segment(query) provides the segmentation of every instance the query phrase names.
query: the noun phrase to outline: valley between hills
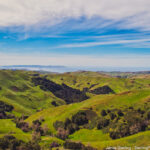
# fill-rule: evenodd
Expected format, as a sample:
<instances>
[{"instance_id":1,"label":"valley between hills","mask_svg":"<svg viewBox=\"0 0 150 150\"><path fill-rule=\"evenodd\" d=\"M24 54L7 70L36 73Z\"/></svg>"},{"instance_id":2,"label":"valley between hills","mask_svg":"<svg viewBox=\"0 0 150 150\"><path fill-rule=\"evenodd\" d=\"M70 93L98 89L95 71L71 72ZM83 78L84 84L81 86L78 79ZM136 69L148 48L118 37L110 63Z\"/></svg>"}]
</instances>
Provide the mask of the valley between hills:
<instances>
[{"instance_id":1,"label":"valley between hills","mask_svg":"<svg viewBox=\"0 0 150 150\"><path fill-rule=\"evenodd\" d=\"M114 73L96 72L84 71L60 73L48 73L19 70L14 71L10 70L0 70L0 149L5 150L9 149L14 150L47 150L51 149L58 150L101 150L106 149L109 147L120 147L150 146L150 75L148 72L132 73Z\"/></svg>"}]
</instances>

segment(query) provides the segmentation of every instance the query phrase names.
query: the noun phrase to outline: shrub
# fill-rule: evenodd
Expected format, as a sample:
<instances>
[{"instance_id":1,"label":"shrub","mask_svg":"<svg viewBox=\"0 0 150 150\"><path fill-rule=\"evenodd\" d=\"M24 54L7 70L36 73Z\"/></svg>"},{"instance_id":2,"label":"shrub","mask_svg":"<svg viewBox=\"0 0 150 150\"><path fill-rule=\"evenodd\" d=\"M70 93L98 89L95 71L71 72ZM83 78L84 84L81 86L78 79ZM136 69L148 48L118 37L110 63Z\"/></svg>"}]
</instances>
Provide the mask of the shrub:
<instances>
[{"instance_id":1,"label":"shrub","mask_svg":"<svg viewBox=\"0 0 150 150\"><path fill-rule=\"evenodd\" d=\"M70 123L67 127L66 129L68 130L69 134L73 134L75 131L79 130L79 129L78 125L74 124L75 123Z\"/></svg>"},{"instance_id":2,"label":"shrub","mask_svg":"<svg viewBox=\"0 0 150 150\"><path fill-rule=\"evenodd\" d=\"M101 129L108 126L110 122L110 120L109 119L101 118L100 118L97 125L97 129Z\"/></svg>"},{"instance_id":3,"label":"shrub","mask_svg":"<svg viewBox=\"0 0 150 150\"><path fill-rule=\"evenodd\" d=\"M80 142L75 142L67 140L64 144L64 148L66 149L75 150L97 150L97 149L90 146L86 146L84 145Z\"/></svg>"},{"instance_id":4,"label":"shrub","mask_svg":"<svg viewBox=\"0 0 150 150\"><path fill-rule=\"evenodd\" d=\"M132 109L127 109L126 108L125 113L122 121L121 118L120 118L113 120L110 126L112 129L112 131L110 133L110 137L113 139L115 139L131 135L138 133L142 131L144 131L148 129L148 126L150 122L149 123L148 117L144 118L143 115L145 112L146 111L142 111L140 108L136 110ZM120 123L123 122L125 123Z\"/></svg>"},{"instance_id":5,"label":"shrub","mask_svg":"<svg viewBox=\"0 0 150 150\"><path fill-rule=\"evenodd\" d=\"M27 122L19 121L16 123L16 127L21 129L21 130L25 132L29 132L30 130L29 124Z\"/></svg>"},{"instance_id":6,"label":"shrub","mask_svg":"<svg viewBox=\"0 0 150 150\"><path fill-rule=\"evenodd\" d=\"M0 119L7 119L7 116L5 112L0 112Z\"/></svg>"},{"instance_id":7,"label":"shrub","mask_svg":"<svg viewBox=\"0 0 150 150\"><path fill-rule=\"evenodd\" d=\"M64 148L74 150L82 150L83 148L83 144L79 142L78 143L76 142L66 141L64 144Z\"/></svg>"},{"instance_id":8,"label":"shrub","mask_svg":"<svg viewBox=\"0 0 150 150\"><path fill-rule=\"evenodd\" d=\"M52 101L51 104L56 107L59 106L55 101Z\"/></svg>"},{"instance_id":9,"label":"shrub","mask_svg":"<svg viewBox=\"0 0 150 150\"><path fill-rule=\"evenodd\" d=\"M145 111L140 109L140 107L137 111L138 113L143 114L145 113Z\"/></svg>"},{"instance_id":10,"label":"shrub","mask_svg":"<svg viewBox=\"0 0 150 150\"><path fill-rule=\"evenodd\" d=\"M108 114L110 115L111 120L113 120L117 117L116 114L112 113Z\"/></svg>"},{"instance_id":11,"label":"shrub","mask_svg":"<svg viewBox=\"0 0 150 150\"><path fill-rule=\"evenodd\" d=\"M36 143L35 142L31 142L25 143L22 141L17 139L13 136L9 135L7 135L2 138L0 138L0 149L4 150L8 149L9 150L41 150L40 146Z\"/></svg>"},{"instance_id":12,"label":"shrub","mask_svg":"<svg viewBox=\"0 0 150 150\"><path fill-rule=\"evenodd\" d=\"M2 101L0 101L0 110L3 111L10 112L15 108L11 105L9 105Z\"/></svg>"},{"instance_id":13,"label":"shrub","mask_svg":"<svg viewBox=\"0 0 150 150\"><path fill-rule=\"evenodd\" d=\"M64 140L68 137L69 133L68 130L66 130L62 128L58 128L57 133L57 137L63 140Z\"/></svg>"},{"instance_id":14,"label":"shrub","mask_svg":"<svg viewBox=\"0 0 150 150\"><path fill-rule=\"evenodd\" d=\"M73 116L72 117L72 122L80 126L81 125L87 124L88 122L88 118L87 120L86 113L84 112L79 112Z\"/></svg>"},{"instance_id":15,"label":"shrub","mask_svg":"<svg viewBox=\"0 0 150 150\"><path fill-rule=\"evenodd\" d=\"M131 110L135 109L131 106L128 108Z\"/></svg>"},{"instance_id":16,"label":"shrub","mask_svg":"<svg viewBox=\"0 0 150 150\"><path fill-rule=\"evenodd\" d=\"M0 139L0 148L6 150L4 149L9 149L14 150L18 148L23 142L18 140L13 136L9 135L8 135L4 136L4 137Z\"/></svg>"},{"instance_id":17,"label":"shrub","mask_svg":"<svg viewBox=\"0 0 150 150\"><path fill-rule=\"evenodd\" d=\"M32 135L32 141L38 143L41 139L41 134L38 132L33 132Z\"/></svg>"},{"instance_id":18,"label":"shrub","mask_svg":"<svg viewBox=\"0 0 150 150\"><path fill-rule=\"evenodd\" d=\"M25 144L25 149L22 150L41 150L40 145L36 142L29 142Z\"/></svg>"},{"instance_id":19,"label":"shrub","mask_svg":"<svg viewBox=\"0 0 150 150\"><path fill-rule=\"evenodd\" d=\"M124 113L120 110L118 110L117 114L120 116L124 116Z\"/></svg>"},{"instance_id":20,"label":"shrub","mask_svg":"<svg viewBox=\"0 0 150 150\"><path fill-rule=\"evenodd\" d=\"M97 150L97 149L90 146L87 146L82 149L84 150Z\"/></svg>"},{"instance_id":21,"label":"shrub","mask_svg":"<svg viewBox=\"0 0 150 150\"><path fill-rule=\"evenodd\" d=\"M147 119L150 120L150 110L147 114Z\"/></svg>"},{"instance_id":22,"label":"shrub","mask_svg":"<svg viewBox=\"0 0 150 150\"><path fill-rule=\"evenodd\" d=\"M51 148L59 147L61 145L59 144L58 143L54 141L54 143L53 141L50 145L50 149Z\"/></svg>"},{"instance_id":23,"label":"shrub","mask_svg":"<svg viewBox=\"0 0 150 150\"><path fill-rule=\"evenodd\" d=\"M38 120L34 120L32 123L35 125L36 125L40 126L41 124L42 123Z\"/></svg>"},{"instance_id":24,"label":"shrub","mask_svg":"<svg viewBox=\"0 0 150 150\"><path fill-rule=\"evenodd\" d=\"M33 131L40 133L42 135L44 135L44 131L43 128L37 125L33 125L32 127Z\"/></svg>"},{"instance_id":25,"label":"shrub","mask_svg":"<svg viewBox=\"0 0 150 150\"><path fill-rule=\"evenodd\" d=\"M19 119L20 120L25 120L30 116L27 116L23 114Z\"/></svg>"},{"instance_id":26,"label":"shrub","mask_svg":"<svg viewBox=\"0 0 150 150\"><path fill-rule=\"evenodd\" d=\"M114 130L110 132L110 136L112 139L116 139L130 135L129 127L128 126L124 124L121 124L117 126Z\"/></svg>"},{"instance_id":27,"label":"shrub","mask_svg":"<svg viewBox=\"0 0 150 150\"><path fill-rule=\"evenodd\" d=\"M108 109L107 108L107 113L110 113L112 111Z\"/></svg>"},{"instance_id":28,"label":"shrub","mask_svg":"<svg viewBox=\"0 0 150 150\"><path fill-rule=\"evenodd\" d=\"M139 123L137 124L135 124L131 126L129 130L130 130L130 134L132 134L130 135L138 133L141 129L141 127Z\"/></svg>"},{"instance_id":29,"label":"shrub","mask_svg":"<svg viewBox=\"0 0 150 150\"><path fill-rule=\"evenodd\" d=\"M15 108L11 105L9 105L2 101L0 101L0 119L7 119L14 118L14 115L9 114L8 116L7 113L8 112L10 112Z\"/></svg>"},{"instance_id":30,"label":"shrub","mask_svg":"<svg viewBox=\"0 0 150 150\"><path fill-rule=\"evenodd\" d=\"M66 129L68 125L72 123L72 121L71 120L67 118L65 121L64 126Z\"/></svg>"},{"instance_id":31,"label":"shrub","mask_svg":"<svg viewBox=\"0 0 150 150\"><path fill-rule=\"evenodd\" d=\"M106 116L107 114L108 113L104 110L102 110L101 113L102 116Z\"/></svg>"}]
</instances>

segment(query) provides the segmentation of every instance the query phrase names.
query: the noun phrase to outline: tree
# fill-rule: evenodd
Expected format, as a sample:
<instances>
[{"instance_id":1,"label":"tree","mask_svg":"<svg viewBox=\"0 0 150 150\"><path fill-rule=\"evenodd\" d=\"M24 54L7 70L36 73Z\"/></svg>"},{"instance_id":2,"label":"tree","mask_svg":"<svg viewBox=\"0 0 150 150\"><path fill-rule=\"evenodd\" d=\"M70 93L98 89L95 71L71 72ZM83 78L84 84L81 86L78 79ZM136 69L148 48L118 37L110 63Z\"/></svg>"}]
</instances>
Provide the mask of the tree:
<instances>
[{"instance_id":1,"label":"tree","mask_svg":"<svg viewBox=\"0 0 150 150\"><path fill-rule=\"evenodd\" d=\"M37 143L41 140L41 136L40 132L35 132L35 130L32 134L32 141Z\"/></svg>"},{"instance_id":2,"label":"tree","mask_svg":"<svg viewBox=\"0 0 150 150\"><path fill-rule=\"evenodd\" d=\"M66 130L62 128L58 128L57 133L57 137L64 140L68 137L69 133L68 130Z\"/></svg>"}]
</instances>

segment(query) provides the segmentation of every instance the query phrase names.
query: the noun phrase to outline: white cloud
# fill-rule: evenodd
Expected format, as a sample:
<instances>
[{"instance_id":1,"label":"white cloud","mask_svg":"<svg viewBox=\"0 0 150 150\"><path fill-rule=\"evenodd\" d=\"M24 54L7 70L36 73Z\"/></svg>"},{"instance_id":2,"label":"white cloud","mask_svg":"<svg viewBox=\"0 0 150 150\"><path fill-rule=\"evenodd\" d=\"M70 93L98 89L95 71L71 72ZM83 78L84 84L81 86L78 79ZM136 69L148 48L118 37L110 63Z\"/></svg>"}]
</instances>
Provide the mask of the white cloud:
<instances>
[{"instance_id":1,"label":"white cloud","mask_svg":"<svg viewBox=\"0 0 150 150\"><path fill-rule=\"evenodd\" d=\"M111 56L109 55L99 56L71 55L57 55L52 54L48 56L36 55L24 55L10 54L0 53L0 63L1 67L3 65L57 65L72 66L76 66L101 67L150 67L150 55L123 55L125 56L117 55Z\"/></svg>"},{"instance_id":2,"label":"white cloud","mask_svg":"<svg viewBox=\"0 0 150 150\"><path fill-rule=\"evenodd\" d=\"M63 21L66 19L71 18L78 18L82 16L84 16L88 18L91 18L95 16L110 20L119 21L126 19L126 23L125 24L121 24L121 27L127 28L134 27L132 28L138 27L149 30L150 28L150 11L149 7L150 5L150 1L148 0L1 0L0 3L0 27L21 26L25 26L25 27L37 25L46 25L50 26Z\"/></svg>"},{"instance_id":3,"label":"white cloud","mask_svg":"<svg viewBox=\"0 0 150 150\"><path fill-rule=\"evenodd\" d=\"M144 39L137 39L133 40L121 39L123 40L115 39L116 40L112 39L110 42L110 40L97 42L87 42L70 44L66 44L55 47L58 48L73 48L86 47L90 47L104 45L108 45L123 44L128 44L129 47L132 47L133 44L135 48L137 44L139 48L140 44L143 48L144 43L145 44L150 47L150 43L147 43L150 41L150 37L148 40L148 38Z\"/></svg>"}]
</instances>

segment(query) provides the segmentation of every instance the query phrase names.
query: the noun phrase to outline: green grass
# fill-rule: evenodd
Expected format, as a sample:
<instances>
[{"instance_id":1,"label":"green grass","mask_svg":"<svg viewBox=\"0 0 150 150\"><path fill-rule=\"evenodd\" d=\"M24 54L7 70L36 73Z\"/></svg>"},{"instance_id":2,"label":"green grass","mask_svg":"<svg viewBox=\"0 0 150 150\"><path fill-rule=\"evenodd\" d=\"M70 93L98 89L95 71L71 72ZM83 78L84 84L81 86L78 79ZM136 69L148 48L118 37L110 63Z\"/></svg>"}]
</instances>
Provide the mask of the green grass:
<instances>
[{"instance_id":1,"label":"green grass","mask_svg":"<svg viewBox=\"0 0 150 150\"><path fill-rule=\"evenodd\" d=\"M41 147L44 147L44 149L49 149L51 143L56 142L61 145L63 145L64 141L55 137L47 136L43 136L40 143Z\"/></svg>"},{"instance_id":2,"label":"green grass","mask_svg":"<svg viewBox=\"0 0 150 150\"><path fill-rule=\"evenodd\" d=\"M99 149L99 150L104 148L111 147L119 147L117 146L126 147L130 147L134 148L136 146L140 147L144 147L145 145L145 147L150 145L150 131L145 131L147 132L142 132L131 136L115 140L101 141L91 142L87 141L89 142L86 142L83 143L88 145L88 143L90 143L90 145Z\"/></svg>"},{"instance_id":3,"label":"green grass","mask_svg":"<svg viewBox=\"0 0 150 150\"><path fill-rule=\"evenodd\" d=\"M53 124L56 120L63 121L67 118L71 118L72 115L76 113L80 110L91 108L98 113L103 109L106 108L117 108L133 106L135 107L140 105L147 101L149 98L150 93L150 89L146 89L144 90L137 90L130 92L122 93L115 95L100 95L93 97L88 100L78 103L67 105L61 106L54 108L46 109L42 111L32 115L25 121L29 122L31 124L33 120L40 119L38 118L43 117L45 120L44 124L47 124L51 132L56 133L55 128L54 130ZM138 139L142 136L146 136L144 140L148 140L149 138L148 134L144 134L144 133L139 134L117 140L110 140L108 134L103 134L102 131L96 130L89 130L83 129L76 132L72 135L69 138L76 141L80 141L88 145L89 144L100 149L109 146L115 146L119 144L122 146L129 145L133 146L134 144L138 144L137 146L141 146L137 142L138 140L140 144L142 142ZM145 144L143 145L145 145L149 142L145 142ZM134 141L135 138L135 143Z\"/></svg>"},{"instance_id":4,"label":"green grass","mask_svg":"<svg viewBox=\"0 0 150 150\"><path fill-rule=\"evenodd\" d=\"M79 141L85 144L86 145L90 145L99 149L103 149L107 147L115 147L119 146L124 147L131 147L133 148L135 146L149 146L150 142L150 131L143 132L127 137L115 140L110 139L109 136L109 135L101 133L103 132L99 130L94 130L82 129L78 131L74 133L75 134L69 136L69 137L72 141L79 142Z\"/></svg>"},{"instance_id":5,"label":"green grass","mask_svg":"<svg viewBox=\"0 0 150 150\"><path fill-rule=\"evenodd\" d=\"M0 119L0 137L2 137L9 134L10 135L12 135L16 137L17 139L22 140L26 142L31 140L31 135L27 133L24 133L21 129L17 128L16 127L15 123L13 122L9 119Z\"/></svg>"},{"instance_id":6,"label":"green grass","mask_svg":"<svg viewBox=\"0 0 150 150\"><path fill-rule=\"evenodd\" d=\"M99 116L102 109L121 108L132 106L136 107L142 105L150 99L150 78L143 76L138 76L125 79L126 78L118 78L93 72L80 72L60 74L47 75L49 79L59 84L65 83L67 85L81 90L86 87L90 87L91 85L96 84L92 89L105 85L110 86L117 94L101 95L96 96L88 93L91 97L87 100L79 103L77 103L66 105L64 101L60 99L55 96L50 92L46 92L41 90L38 86L34 86L31 80L31 76L35 72L19 71L12 71L6 70L4 71L0 71L0 87L2 87L2 90L0 90L0 100L5 102L14 106L13 115L14 113L17 117L23 114L31 116L25 121L30 123L35 120L41 118L41 117L45 119L42 125L46 124L49 128L49 129L53 134L57 133L53 126L54 122L58 120L61 121L65 121L66 118L70 118L76 113L81 110L92 108L92 110L96 112ZM97 147L98 149L102 149L109 146L147 146L150 142L150 131L143 132L127 137L115 140L111 140L108 134L105 134L100 130L93 129L93 130L82 129L69 136L70 139L74 141L80 141L87 145L89 144L94 147ZM31 134L25 133L18 129L13 122L9 119L0 119L0 138L7 134L13 135L17 138L28 142L31 138ZM61 144L64 142L54 137L47 136L42 138L41 145L48 148L51 142L56 141ZM62 106L56 107L52 106L50 102L55 101ZM38 112L35 111L42 109L42 111ZM39 76L45 76L44 74Z\"/></svg>"},{"instance_id":7,"label":"green grass","mask_svg":"<svg viewBox=\"0 0 150 150\"><path fill-rule=\"evenodd\" d=\"M34 86L34 85L31 81L32 76L30 75L34 74L32 72L20 71L1 70L0 73L0 88L1 86L2 90L0 90L0 100L5 102L9 104L14 106L15 109L14 109L13 113L19 115L23 114L30 115L36 112L36 110L39 110L44 108L55 107L51 105L52 100L53 101L55 101L60 105L64 104L66 103L62 100L53 95L51 92L46 92L42 90L38 87Z\"/></svg>"},{"instance_id":8,"label":"green grass","mask_svg":"<svg viewBox=\"0 0 150 150\"><path fill-rule=\"evenodd\" d=\"M145 88L149 87L150 82L150 78L140 79L142 78L136 78L134 81L134 78L119 78L113 77L95 72L72 72L74 73L56 74L52 74L48 75L48 78L59 84L65 83L66 84L74 88L80 89L81 90L86 87L88 87L89 89L90 86L95 84L95 86L91 89L94 89L100 86L108 85L111 88L117 93L126 91L131 90L133 90L141 88Z\"/></svg>"},{"instance_id":9,"label":"green grass","mask_svg":"<svg viewBox=\"0 0 150 150\"><path fill-rule=\"evenodd\" d=\"M102 134L104 133L100 130L95 130L97 129L91 130L86 129L82 129L76 132L72 135L69 136L69 140L70 139L74 141L89 142L94 142L98 141L96 142L102 141L106 141L111 140L108 134Z\"/></svg>"},{"instance_id":10,"label":"green grass","mask_svg":"<svg viewBox=\"0 0 150 150\"><path fill-rule=\"evenodd\" d=\"M129 93L125 93L114 95L99 95L91 98L87 100L80 103L77 103L68 105L58 106L60 107L46 109L40 112L34 114L29 117L26 121L30 123L31 124L33 120L39 119L41 117L45 119L44 125L45 124L47 124L51 131L54 132L55 132L55 130L53 126L53 124L56 120L63 121L67 118L71 118L72 115L76 113L80 110L87 109L92 107L94 111L98 112L103 109L106 108L110 108L115 107L113 108L118 108L126 106L138 105L144 101L150 94L150 89L145 89L147 90L139 90L133 91Z\"/></svg>"},{"instance_id":11,"label":"green grass","mask_svg":"<svg viewBox=\"0 0 150 150\"><path fill-rule=\"evenodd\" d=\"M0 73L0 87L2 87L2 90L0 90L0 100L8 103L13 105L16 109L12 113L19 115L23 114L30 115L41 109L53 107L51 104L52 101L56 101L59 105L61 105L65 104L65 102L55 96L50 92L46 92L42 90L38 87L34 86L32 82L31 83L32 74L34 74L34 72L23 71L19 71L1 70ZM55 81L55 82L60 84L64 83L74 88L80 89L81 90L86 87L90 87L91 85L96 84L92 89L99 87L99 86L108 85L117 93L123 92L131 90L136 90L140 88L145 89L145 88L149 88L150 82L150 78L144 78L146 79L136 78L133 83L133 79L123 79L112 77L102 74L94 72L74 72L76 73L54 74L48 74L48 79ZM87 94L91 97L93 97L93 94ZM41 75L39 76L43 76L45 75Z\"/></svg>"}]
</instances>

